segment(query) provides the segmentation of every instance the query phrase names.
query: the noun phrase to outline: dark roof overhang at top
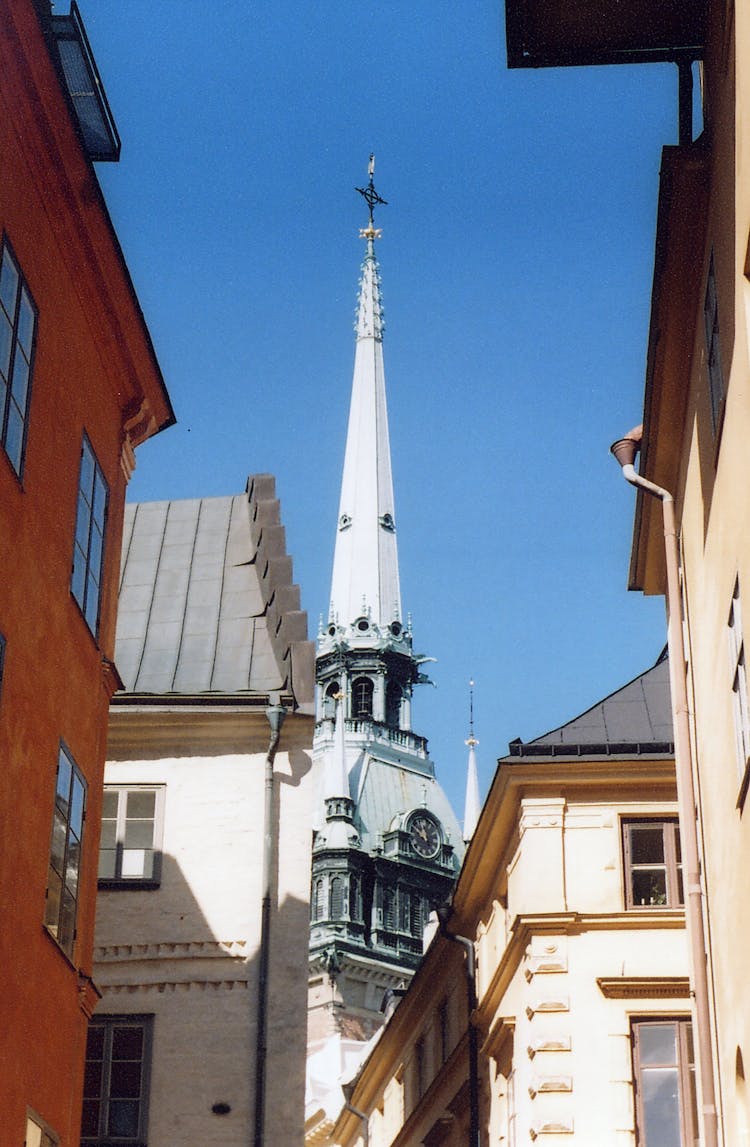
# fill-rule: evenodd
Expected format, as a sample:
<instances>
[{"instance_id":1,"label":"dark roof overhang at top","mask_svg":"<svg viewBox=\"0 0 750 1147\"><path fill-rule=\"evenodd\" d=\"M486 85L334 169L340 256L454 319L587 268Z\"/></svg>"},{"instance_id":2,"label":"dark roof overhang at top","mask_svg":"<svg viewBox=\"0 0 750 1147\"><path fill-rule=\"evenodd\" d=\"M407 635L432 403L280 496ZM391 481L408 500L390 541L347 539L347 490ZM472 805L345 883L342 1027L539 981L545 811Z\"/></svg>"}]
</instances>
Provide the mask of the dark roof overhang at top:
<instances>
[{"instance_id":1,"label":"dark roof overhang at top","mask_svg":"<svg viewBox=\"0 0 750 1147\"><path fill-rule=\"evenodd\" d=\"M655 62L702 58L704 50L707 0L565 0L506 0L506 32L508 64L509 68L527 68Z\"/></svg>"},{"instance_id":2,"label":"dark roof overhang at top","mask_svg":"<svg viewBox=\"0 0 750 1147\"><path fill-rule=\"evenodd\" d=\"M668 660L665 651L653 667L564 725L529 742L517 740L509 744L509 756L504 760L538 760L542 758L592 759L636 757L653 759L661 756L670 757L674 755Z\"/></svg>"}]
</instances>

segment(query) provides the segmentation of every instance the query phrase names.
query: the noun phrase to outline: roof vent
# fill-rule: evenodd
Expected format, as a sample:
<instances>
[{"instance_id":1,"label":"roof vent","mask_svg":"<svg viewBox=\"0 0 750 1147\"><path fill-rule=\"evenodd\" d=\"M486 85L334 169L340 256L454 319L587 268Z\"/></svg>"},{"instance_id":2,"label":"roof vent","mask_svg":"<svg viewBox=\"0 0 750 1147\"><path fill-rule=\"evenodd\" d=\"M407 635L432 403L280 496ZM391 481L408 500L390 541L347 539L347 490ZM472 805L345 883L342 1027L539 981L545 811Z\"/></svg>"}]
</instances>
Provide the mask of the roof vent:
<instances>
[{"instance_id":1,"label":"roof vent","mask_svg":"<svg viewBox=\"0 0 750 1147\"><path fill-rule=\"evenodd\" d=\"M88 40L78 6L73 0L69 14L52 16L50 26L58 51L62 76L85 150L92 161L118 161L120 154L120 140Z\"/></svg>"}]
</instances>

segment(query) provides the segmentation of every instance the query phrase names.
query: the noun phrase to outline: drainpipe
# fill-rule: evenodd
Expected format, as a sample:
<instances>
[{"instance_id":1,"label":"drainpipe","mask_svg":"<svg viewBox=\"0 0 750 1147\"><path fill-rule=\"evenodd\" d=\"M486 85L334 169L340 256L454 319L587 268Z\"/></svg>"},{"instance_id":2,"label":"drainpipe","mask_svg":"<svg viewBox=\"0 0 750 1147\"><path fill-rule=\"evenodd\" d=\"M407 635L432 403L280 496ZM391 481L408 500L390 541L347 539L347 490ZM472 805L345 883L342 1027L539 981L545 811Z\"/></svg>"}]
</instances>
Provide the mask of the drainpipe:
<instances>
[{"instance_id":1,"label":"drainpipe","mask_svg":"<svg viewBox=\"0 0 750 1147\"><path fill-rule=\"evenodd\" d=\"M478 1067L478 1031L474 1022L474 1014L477 1004L475 966L475 952L472 940L464 936L448 931L447 924L453 912L451 905L441 905L435 908L441 935L450 941L463 946L466 956L466 973L468 1024L469 1081L470 1129L467 1147L480 1147Z\"/></svg>"},{"instance_id":2,"label":"drainpipe","mask_svg":"<svg viewBox=\"0 0 750 1147\"><path fill-rule=\"evenodd\" d=\"M343 1085L343 1091L345 1100L344 1104L344 1108L360 1120L362 1127L362 1141L363 1147L368 1147L369 1141L369 1122L367 1114L352 1105L351 1100L351 1095L353 1091L353 1084Z\"/></svg>"},{"instance_id":3,"label":"drainpipe","mask_svg":"<svg viewBox=\"0 0 750 1147\"><path fill-rule=\"evenodd\" d=\"M641 444L642 427L638 427L612 445L611 450L621 467L626 480L662 502L667 585L665 599L667 617L671 699L674 727L675 765L678 800L680 832L686 889L686 927L691 956L699 1070L701 1083L703 1138L704 1147L717 1147L719 1140L711 1036L706 946L703 923L704 912L696 819L696 798L694 789L692 748L690 734L679 569L679 553L673 496L665 489L647 480L635 471L634 461Z\"/></svg>"},{"instance_id":4,"label":"drainpipe","mask_svg":"<svg viewBox=\"0 0 750 1147\"><path fill-rule=\"evenodd\" d=\"M271 885L275 859L273 826L274 784L273 777L274 763L286 710L281 704L275 704L265 708L266 716L271 728L271 735L265 761L264 830L262 877L262 898L256 1047L254 1147L264 1147L264 1131L266 1100L266 1067L268 1011L268 980L270 949Z\"/></svg>"}]
</instances>

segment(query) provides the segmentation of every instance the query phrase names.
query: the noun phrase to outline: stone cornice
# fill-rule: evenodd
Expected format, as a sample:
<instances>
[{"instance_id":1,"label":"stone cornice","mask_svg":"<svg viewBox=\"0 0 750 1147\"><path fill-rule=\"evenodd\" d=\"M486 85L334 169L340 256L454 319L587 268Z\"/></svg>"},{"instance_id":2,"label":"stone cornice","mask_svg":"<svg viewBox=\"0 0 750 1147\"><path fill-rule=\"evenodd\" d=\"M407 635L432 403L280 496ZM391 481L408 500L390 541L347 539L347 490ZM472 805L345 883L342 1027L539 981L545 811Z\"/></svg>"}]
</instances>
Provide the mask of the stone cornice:
<instances>
[{"instance_id":1,"label":"stone cornice","mask_svg":"<svg viewBox=\"0 0 750 1147\"><path fill-rule=\"evenodd\" d=\"M143 695L123 694L115 697L110 708L107 754L109 760L138 759L159 759L169 755L266 754L271 730L265 714L270 698L253 696L239 702L236 696L201 698L191 697L167 699L163 695L149 699ZM289 711L283 724L278 751L281 755L290 750L311 750L314 719L312 715Z\"/></svg>"},{"instance_id":2,"label":"stone cornice","mask_svg":"<svg viewBox=\"0 0 750 1147\"><path fill-rule=\"evenodd\" d=\"M124 982L101 985L102 998L106 1001L110 996L125 995L131 995L137 993L157 992L161 994L166 992L209 991L232 991L236 990L245 991L249 989L249 983L247 979L221 979L213 980L198 978L190 979L164 979L156 981L136 982Z\"/></svg>"},{"instance_id":3,"label":"stone cornice","mask_svg":"<svg viewBox=\"0 0 750 1147\"><path fill-rule=\"evenodd\" d=\"M591 931L680 930L685 926L684 911L680 909L649 909L606 913L557 913L517 916L511 926L509 940L498 962L493 975L479 1002L476 1014L480 1026L489 1031L506 990L521 964L533 936L543 934L579 935Z\"/></svg>"},{"instance_id":4,"label":"stone cornice","mask_svg":"<svg viewBox=\"0 0 750 1147\"><path fill-rule=\"evenodd\" d=\"M660 977L621 977L598 977L596 981L603 995L608 998L623 999L690 998L689 978L676 976Z\"/></svg>"},{"instance_id":5,"label":"stone cornice","mask_svg":"<svg viewBox=\"0 0 750 1147\"><path fill-rule=\"evenodd\" d=\"M249 952L246 939L220 941L216 940L180 941L163 941L139 944L113 944L96 947L94 951L94 960L99 965L159 960L198 959L215 958L245 960L254 954L254 948Z\"/></svg>"}]
</instances>

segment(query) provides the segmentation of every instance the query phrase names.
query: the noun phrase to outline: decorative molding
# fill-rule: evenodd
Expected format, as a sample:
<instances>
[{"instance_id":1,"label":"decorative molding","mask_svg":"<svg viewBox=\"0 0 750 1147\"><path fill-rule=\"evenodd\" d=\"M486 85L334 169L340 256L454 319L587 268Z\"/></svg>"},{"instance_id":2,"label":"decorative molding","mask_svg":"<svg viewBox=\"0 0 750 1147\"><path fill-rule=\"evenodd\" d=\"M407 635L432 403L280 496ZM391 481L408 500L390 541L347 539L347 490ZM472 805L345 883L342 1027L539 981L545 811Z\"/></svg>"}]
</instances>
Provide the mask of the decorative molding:
<instances>
[{"instance_id":1,"label":"decorative molding","mask_svg":"<svg viewBox=\"0 0 750 1147\"><path fill-rule=\"evenodd\" d=\"M537 1014L541 1014L563 1012L569 1012L570 1008L569 996L560 996L553 998L542 998L533 1003L528 1004L525 1009L527 1017L531 1019Z\"/></svg>"},{"instance_id":2,"label":"decorative molding","mask_svg":"<svg viewBox=\"0 0 750 1147\"><path fill-rule=\"evenodd\" d=\"M524 972L526 979L530 982L534 975L546 973L568 973L567 953L564 949L564 943L550 938L533 937L531 943L526 950L526 965Z\"/></svg>"},{"instance_id":3,"label":"decorative molding","mask_svg":"<svg viewBox=\"0 0 750 1147\"><path fill-rule=\"evenodd\" d=\"M536 798L528 797L522 799L519 822L519 829L521 836L528 828L539 828L562 827L566 803L565 798Z\"/></svg>"},{"instance_id":4,"label":"decorative molding","mask_svg":"<svg viewBox=\"0 0 750 1147\"><path fill-rule=\"evenodd\" d=\"M654 977L621 977L598 977L596 981L603 995L608 998L621 999L690 998L690 988L688 976Z\"/></svg>"},{"instance_id":5,"label":"decorative molding","mask_svg":"<svg viewBox=\"0 0 750 1147\"><path fill-rule=\"evenodd\" d=\"M542 1037L532 1040L527 1047L527 1052L529 1059L533 1059L537 1054L555 1052L570 1052L572 1045L571 1036L568 1035L553 1037Z\"/></svg>"},{"instance_id":6,"label":"decorative molding","mask_svg":"<svg viewBox=\"0 0 750 1147\"><path fill-rule=\"evenodd\" d=\"M159 942L152 943L107 945L95 948L94 957L96 963L112 963L147 960L189 958L216 958L247 959L249 955L254 953L255 947L248 953L248 942L244 940L210 941Z\"/></svg>"},{"instance_id":7,"label":"decorative molding","mask_svg":"<svg viewBox=\"0 0 750 1147\"><path fill-rule=\"evenodd\" d=\"M530 1128L530 1137L535 1141L540 1134L574 1134L573 1118L571 1117L566 1119L557 1119L538 1121L532 1124Z\"/></svg>"},{"instance_id":8,"label":"decorative molding","mask_svg":"<svg viewBox=\"0 0 750 1147\"><path fill-rule=\"evenodd\" d=\"M117 995L128 995L153 992L164 993L185 992L197 990L203 992L212 991L217 992L221 990L231 991L235 990L246 991L250 986L248 980L165 980L143 983L123 983L105 984L101 986L102 996L106 998Z\"/></svg>"},{"instance_id":9,"label":"decorative molding","mask_svg":"<svg viewBox=\"0 0 750 1147\"><path fill-rule=\"evenodd\" d=\"M555 1075L553 1076L535 1076L533 1077L528 1089L530 1097L534 1099L538 1093L568 1093L573 1091L573 1081L572 1076L566 1075Z\"/></svg>"}]
</instances>

